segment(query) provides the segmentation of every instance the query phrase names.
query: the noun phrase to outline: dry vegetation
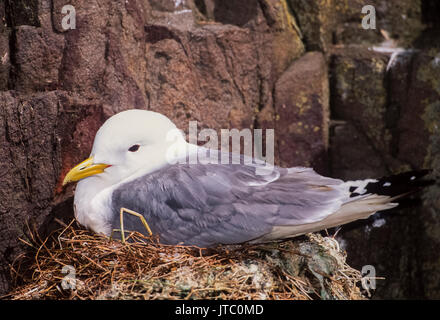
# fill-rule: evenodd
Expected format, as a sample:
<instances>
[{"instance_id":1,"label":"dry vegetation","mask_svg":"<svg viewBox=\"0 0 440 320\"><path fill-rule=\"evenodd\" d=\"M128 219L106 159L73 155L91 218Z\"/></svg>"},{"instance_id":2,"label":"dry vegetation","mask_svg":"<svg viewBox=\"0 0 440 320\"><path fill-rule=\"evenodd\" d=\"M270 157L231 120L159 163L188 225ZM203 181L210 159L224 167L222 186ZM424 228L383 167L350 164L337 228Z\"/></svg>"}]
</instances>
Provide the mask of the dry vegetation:
<instances>
[{"instance_id":1,"label":"dry vegetation","mask_svg":"<svg viewBox=\"0 0 440 320\"><path fill-rule=\"evenodd\" d=\"M78 228L72 223L43 240L34 235L25 242L29 248L28 252L19 257L11 267L11 272L16 284L15 289L3 298L8 299L365 299L359 288L361 273L345 264L345 253L341 252L338 243L333 238L312 234L299 240L261 245L225 246L214 249L161 245L156 238L148 238L136 233L131 234L126 244ZM63 266L66 273L62 274Z\"/></svg>"}]
</instances>

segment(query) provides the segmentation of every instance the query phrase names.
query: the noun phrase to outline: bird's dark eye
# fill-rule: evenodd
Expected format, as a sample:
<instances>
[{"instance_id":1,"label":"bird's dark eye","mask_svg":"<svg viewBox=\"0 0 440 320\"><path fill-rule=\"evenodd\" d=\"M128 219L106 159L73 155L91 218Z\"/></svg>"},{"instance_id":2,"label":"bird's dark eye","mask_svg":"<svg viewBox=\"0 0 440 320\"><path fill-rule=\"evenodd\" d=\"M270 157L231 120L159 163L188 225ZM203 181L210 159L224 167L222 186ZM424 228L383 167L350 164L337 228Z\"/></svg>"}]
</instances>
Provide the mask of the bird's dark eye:
<instances>
[{"instance_id":1,"label":"bird's dark eye","mask_svg":"<svg viewBox=\"0 0 440 320\"><path fill-rule=\"evenodd\" d=\"M128 151L133 152L139 151L138 150L140 146L141 145L136 144L132 146L128 149Z\"/></svg>"}]
</instances>

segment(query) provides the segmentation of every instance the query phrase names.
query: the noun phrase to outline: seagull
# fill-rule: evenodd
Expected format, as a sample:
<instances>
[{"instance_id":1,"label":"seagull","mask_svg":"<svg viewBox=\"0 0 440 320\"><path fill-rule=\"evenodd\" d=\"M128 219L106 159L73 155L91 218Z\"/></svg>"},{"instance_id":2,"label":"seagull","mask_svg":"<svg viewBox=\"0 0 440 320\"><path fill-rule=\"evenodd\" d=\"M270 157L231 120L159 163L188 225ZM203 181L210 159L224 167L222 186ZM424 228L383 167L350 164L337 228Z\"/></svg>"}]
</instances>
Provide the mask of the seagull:
<instances>
[{"instance_id":1,"label":"seagull","mask_svg":"<svg viewBox=\"0 0 440 320\"><path fill-rule=\"evenodd\" d=\"M156 235L162 244L207 247L221 245L278 241L346 224L359 219L365 219L378 211L390 209L398 205L395 200L422 185L420 178L428 174L427 170L414 171L379 179L344 181L320 175L311 168L298 167L286 168L269 166L253 158L249 161L245 156L229 153L229 160L241 160L225 162L219 161L188 161L191 157L209 154L211 158L225 156L221 151L202 147L187 142L184 135L168 117L152 111L134 109L118 113L107 119L96 133L90 157L70 170L64 178L63 185L78 181L74 195L74 214L79 223L94 232L110 236L119 232L121 240L125 241L125 232L136 231L148 236Z\"/></svg>"}]
</instances>

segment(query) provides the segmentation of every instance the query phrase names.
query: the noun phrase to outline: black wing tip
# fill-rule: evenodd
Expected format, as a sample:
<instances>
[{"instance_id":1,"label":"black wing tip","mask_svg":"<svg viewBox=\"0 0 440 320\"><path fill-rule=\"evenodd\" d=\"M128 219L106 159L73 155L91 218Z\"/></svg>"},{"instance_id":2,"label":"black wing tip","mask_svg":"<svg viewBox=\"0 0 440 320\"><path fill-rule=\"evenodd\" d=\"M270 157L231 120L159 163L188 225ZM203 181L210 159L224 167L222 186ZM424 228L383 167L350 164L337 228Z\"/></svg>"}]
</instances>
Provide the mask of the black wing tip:
<instances>
[{"instance_id":1,"label":"black wing tip","mask_svg":"<svg viewBox=\"0 0 440 320\"><path fill-rule=\"evenodd\" d=\"M374 182L368 183L365 187L367 194L375 194L389 196L393 198L397 198L415 193L435 183L437 181L431 178L423 179L427 176L432 173L433 169L423 169L419 170L414 170L383 177ZM355 195L353 192L351 196Z\"/></svg>"}]
</instances>

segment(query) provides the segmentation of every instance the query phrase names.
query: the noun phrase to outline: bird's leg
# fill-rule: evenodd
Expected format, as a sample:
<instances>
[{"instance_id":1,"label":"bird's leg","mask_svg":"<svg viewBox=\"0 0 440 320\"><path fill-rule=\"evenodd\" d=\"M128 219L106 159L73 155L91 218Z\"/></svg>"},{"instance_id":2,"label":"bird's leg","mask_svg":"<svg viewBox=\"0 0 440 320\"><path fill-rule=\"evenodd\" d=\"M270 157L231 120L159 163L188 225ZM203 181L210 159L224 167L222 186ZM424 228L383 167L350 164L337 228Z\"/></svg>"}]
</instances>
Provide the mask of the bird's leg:
<instances>
[{"instance_id":1,"label":"bird's leg","mask_svg":"<svg viewBox=\"0 0 440 320\"><path fill-rule=\"evenodd\" d=\"M153 234L150 228L143 215L139 213L129 209L122 207L120 210L120 223L121 237L122 243L125 243L125 234L123 220L123 213L126 212L139 218L144 226L148 232L151 237Z\"/></svg>"}]
</instances>

